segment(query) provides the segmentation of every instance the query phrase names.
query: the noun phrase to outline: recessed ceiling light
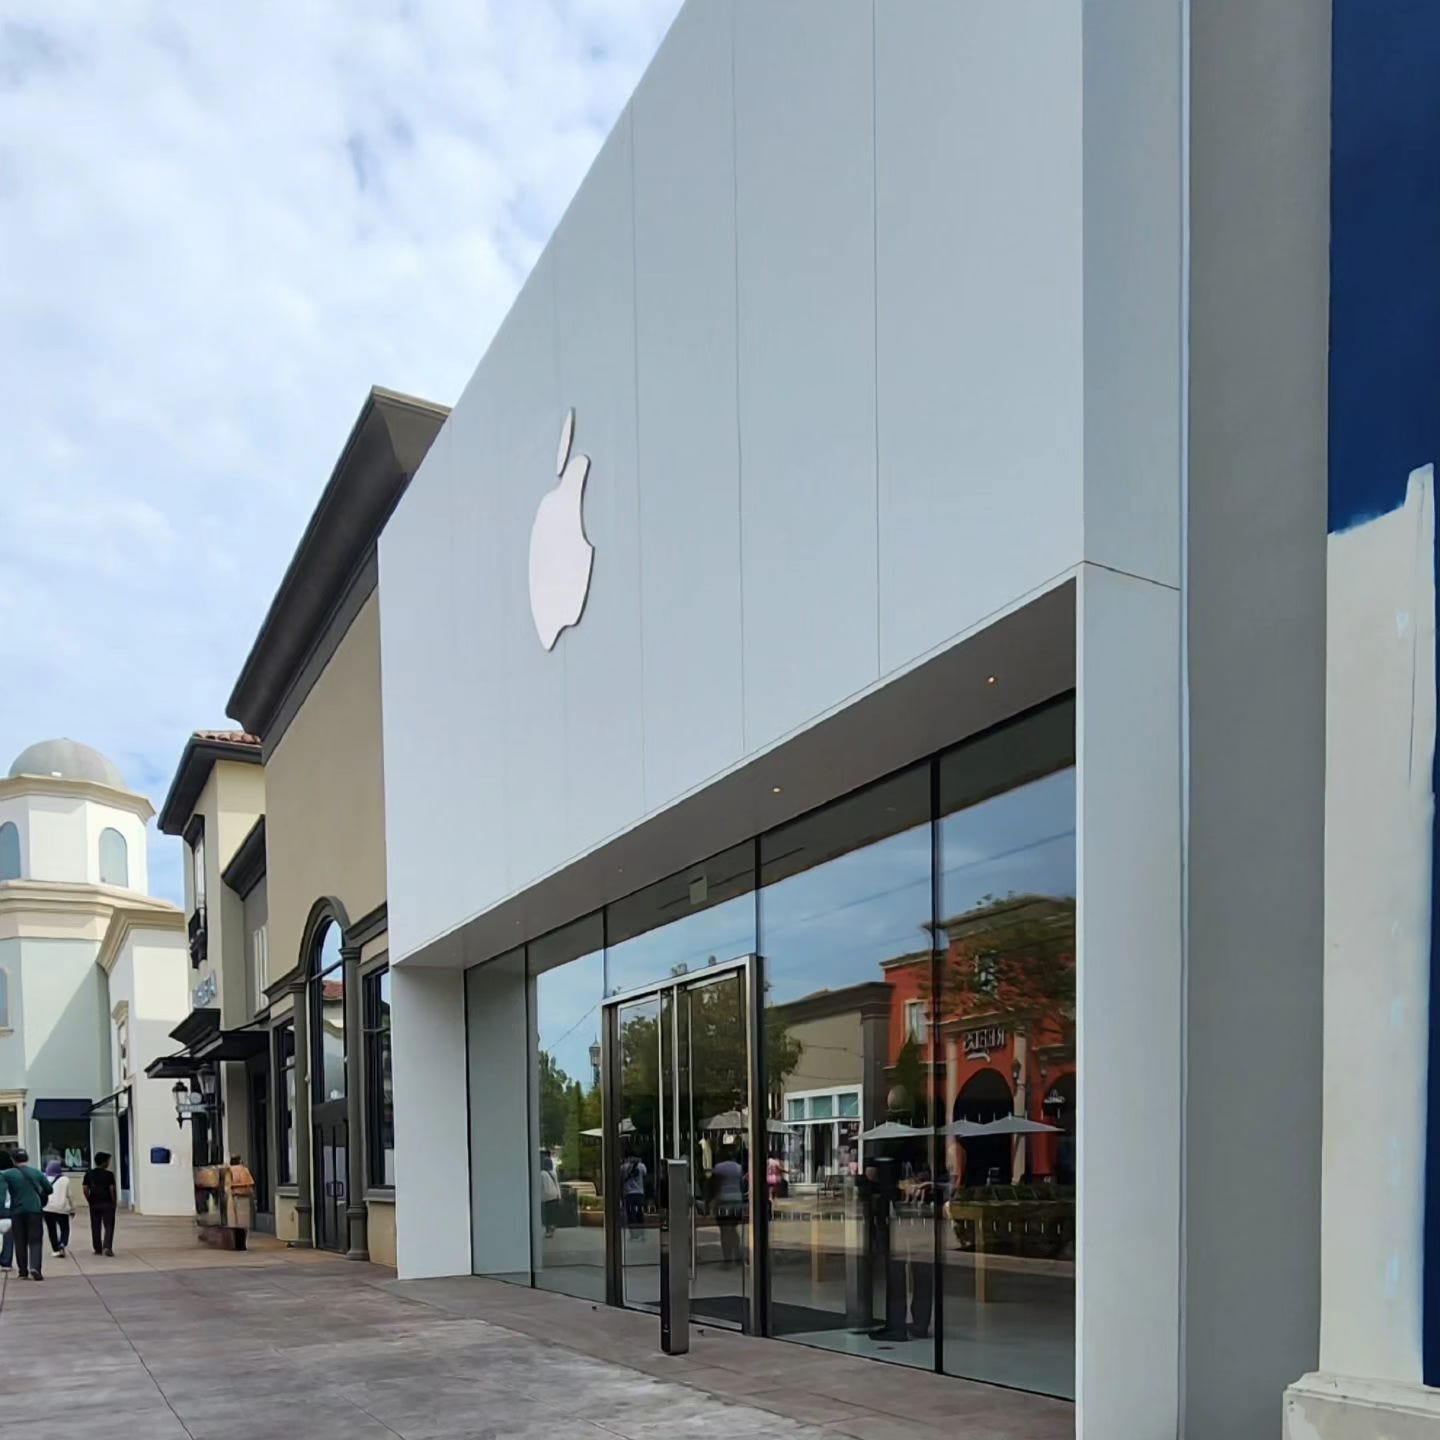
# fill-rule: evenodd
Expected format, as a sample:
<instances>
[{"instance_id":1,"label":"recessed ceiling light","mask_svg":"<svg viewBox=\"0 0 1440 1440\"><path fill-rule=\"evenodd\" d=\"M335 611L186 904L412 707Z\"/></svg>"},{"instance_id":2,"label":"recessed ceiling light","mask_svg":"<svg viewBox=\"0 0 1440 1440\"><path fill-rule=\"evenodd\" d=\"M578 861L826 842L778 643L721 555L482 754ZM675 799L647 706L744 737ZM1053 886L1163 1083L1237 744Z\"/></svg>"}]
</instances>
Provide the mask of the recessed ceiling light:
<instances>
[{"instance_id":1,"label":"recessed ceiling light","mask_svg":"<svg viewBox=\"0 0 1440 1440\"><path fill-rule=\"evenodd\" d=\"M778 785L772 787L772 794L778 794L782 793L782 787Z\"/></svg>"},{"instance_id":2,"label":"recessed ceiling light","mask_svg":"<svg viewBox=\"0 0 1440 1440\"><path fill-rule=\"evenodd\" d=\"M995 685L997 677L994 674L987 677L986 683L989 685Z\"/></svg>"}]
</instances>

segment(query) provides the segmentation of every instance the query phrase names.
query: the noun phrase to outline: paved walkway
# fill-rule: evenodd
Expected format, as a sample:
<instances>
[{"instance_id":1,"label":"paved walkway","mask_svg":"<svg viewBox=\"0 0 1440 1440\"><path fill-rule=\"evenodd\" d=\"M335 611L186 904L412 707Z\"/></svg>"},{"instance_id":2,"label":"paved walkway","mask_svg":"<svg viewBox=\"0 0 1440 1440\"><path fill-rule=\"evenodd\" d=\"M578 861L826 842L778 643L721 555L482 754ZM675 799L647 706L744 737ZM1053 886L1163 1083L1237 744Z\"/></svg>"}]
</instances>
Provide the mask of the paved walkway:
<instances>
[{"instance_id":1,"label":"paved walkway","mask_svg":"<svg viewBox=\"0 0 1440 1440\"><path fill-rule=\"evenodd\" d=\"M493 1282L469 1279L401 1283L389 1271L260 1240L239 1256L200 1247L187 1223L122 1217L114 1261L83 1254L70 1261L48 1261L45 1284L6 1280L0 1293L0 1410L7 1428L42 1431L48 1440L116 1433L152 1440L340 1440L488 1440L492 1437L583 1440L667 1440L671 1437L779 1437L784 1440L1069 1440L1074 1410L1063 1403L793 1346L697 1328L688 1357L659 1355L655 1319Z\"/></svg>"}]
</instances>

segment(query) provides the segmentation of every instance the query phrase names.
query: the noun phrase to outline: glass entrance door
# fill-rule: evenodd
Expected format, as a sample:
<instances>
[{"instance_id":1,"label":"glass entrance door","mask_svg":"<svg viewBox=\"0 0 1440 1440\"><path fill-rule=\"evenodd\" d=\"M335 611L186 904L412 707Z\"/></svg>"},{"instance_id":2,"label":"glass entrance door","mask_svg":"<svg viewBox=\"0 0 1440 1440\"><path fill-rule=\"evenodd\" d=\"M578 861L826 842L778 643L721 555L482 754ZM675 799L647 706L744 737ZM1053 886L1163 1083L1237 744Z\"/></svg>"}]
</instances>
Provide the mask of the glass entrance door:
<instances>
[{"instance_id":1,"label":"glass entrance door","mask_svg":"<svg viewBox=\"0 0 1440 1440\"><path fill-rule=\"evenodd\" d=\"M315 1163L312 1183L314 1194L313 1208L314 1242L317 1248L344 1252L348 1243L346 1220L347 1198L347 1124L344 1101L317 1105L313 1112Z\"/></svg>"},{"instance_id":2,"label":"glass entrance door","mask_svg":"<svg viewBox=\"0 0 1440 1440\"><path fill-rule=\"evenodd\" d=\"M613 1122L606 1127L614 1177L616 1297L626 1306L654 1311L659 1307L660 1229L666 1222L688 1224L691 1232L691 1308L694 1319L751 1330L754 1292L751 1197L765 1192L755 1181L751 1094L753 1055L749 1021L753 961L747 958L612 1004L606 1032ZM689 1161L692 1201L686 1217L667 1216L663 1162L675 1158Z\"/></svg>"}]
</instances>

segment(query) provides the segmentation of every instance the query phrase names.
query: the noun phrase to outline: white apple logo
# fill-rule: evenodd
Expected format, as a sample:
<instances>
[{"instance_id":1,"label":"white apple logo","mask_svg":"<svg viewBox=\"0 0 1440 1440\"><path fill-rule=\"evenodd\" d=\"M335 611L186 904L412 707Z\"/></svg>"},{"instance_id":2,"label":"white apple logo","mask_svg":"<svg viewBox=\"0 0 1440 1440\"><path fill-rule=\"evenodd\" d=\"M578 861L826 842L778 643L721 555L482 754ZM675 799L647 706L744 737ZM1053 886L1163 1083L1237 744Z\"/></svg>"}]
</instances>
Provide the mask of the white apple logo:
<instances>
[{"instance_id":1,"label":"white apple logo","mask_svg":"<svg viewBox=\"0 0 1440 1440\"><path fill-rule=\"evenodd\" d=\"M532 614L541 644L551 651L563 629L579 623L588 595L594 552L584 533L582 509L584 490L590 464L589 456L571 454L576 412L571 407L563 422L555 470L560 483L541 499L532 526L529 555L529 579Z\"/></svg>"}]
</instances>

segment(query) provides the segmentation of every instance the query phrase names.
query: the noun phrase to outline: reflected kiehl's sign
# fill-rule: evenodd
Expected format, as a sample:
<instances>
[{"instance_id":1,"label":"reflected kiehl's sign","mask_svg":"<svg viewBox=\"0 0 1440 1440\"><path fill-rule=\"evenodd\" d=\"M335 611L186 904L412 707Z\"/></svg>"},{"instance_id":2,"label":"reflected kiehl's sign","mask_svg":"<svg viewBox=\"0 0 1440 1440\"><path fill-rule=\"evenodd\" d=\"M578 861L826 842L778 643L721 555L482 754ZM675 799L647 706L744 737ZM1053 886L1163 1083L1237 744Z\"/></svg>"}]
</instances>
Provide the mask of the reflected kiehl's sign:
<instances>
[{"instance_id":1,"label":"reflected kiehl's sign","mask_svg":"<svg viewBox=\"0 0 1440 1440\"><path fill-rule=\"evenodd\" d=\"M1007 1037L1006 1027L1001 1026L986 1026L964 1032L964 1047L967 1058L979 1058L1004 1047Z\"/></svg>"}]
</instances>

